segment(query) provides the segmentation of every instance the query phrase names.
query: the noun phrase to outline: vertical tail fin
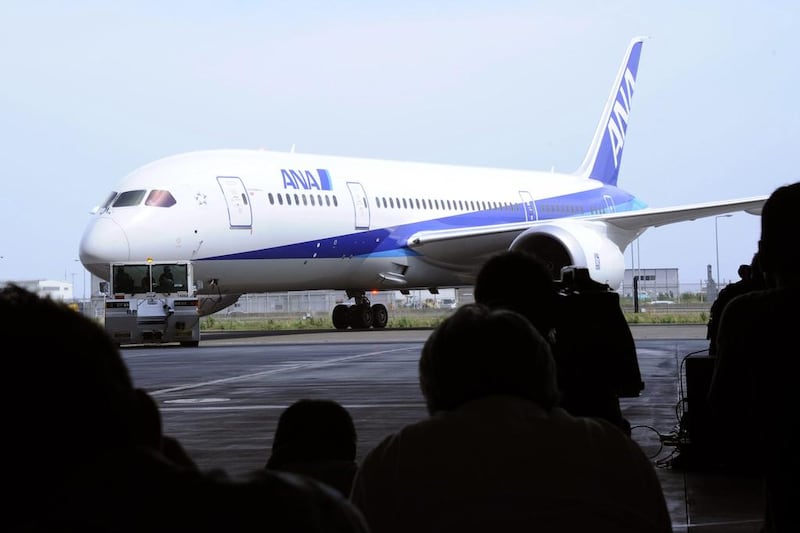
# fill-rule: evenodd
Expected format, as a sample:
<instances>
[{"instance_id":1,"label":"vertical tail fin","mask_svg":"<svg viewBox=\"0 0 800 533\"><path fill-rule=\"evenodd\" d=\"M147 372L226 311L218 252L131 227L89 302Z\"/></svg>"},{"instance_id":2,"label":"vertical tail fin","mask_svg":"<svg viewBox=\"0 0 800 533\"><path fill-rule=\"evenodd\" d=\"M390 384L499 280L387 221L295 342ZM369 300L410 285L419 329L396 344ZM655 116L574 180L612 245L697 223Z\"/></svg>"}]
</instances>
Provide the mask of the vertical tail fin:
<instances>
[{"instance_id":1,"label":"vertical tail fin","mask_svg":"<svg viewBox=\"0 0 800 533\"><path fill-rule=\"evenodd\" d=\"M596 179L610 185L616 185L629 117L631 102L636 81L640 56L644 37L636 37L631 42L624 57L594 136L584 160L576 173L583 176Z\"/></svg>"}]
</instances>

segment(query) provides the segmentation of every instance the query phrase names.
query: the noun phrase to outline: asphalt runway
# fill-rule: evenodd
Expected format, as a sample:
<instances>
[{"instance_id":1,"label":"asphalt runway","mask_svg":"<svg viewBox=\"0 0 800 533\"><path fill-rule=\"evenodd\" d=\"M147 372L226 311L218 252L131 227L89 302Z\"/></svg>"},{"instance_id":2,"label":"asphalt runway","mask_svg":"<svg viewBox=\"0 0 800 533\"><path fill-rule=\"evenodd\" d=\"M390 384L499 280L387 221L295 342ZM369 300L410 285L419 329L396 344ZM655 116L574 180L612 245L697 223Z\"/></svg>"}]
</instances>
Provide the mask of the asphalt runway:
<instances>
[{"instance_id":1,"label":"asphalt runway","mask_svg":"<svg viewBox=\"0 0 800 533\"><path fill-rule=\"evenodd\" d=\"M268 457L277 420L283 409L299 398L331 398L343 404L352 414L358 435L358 461L386 435L427 415L417 380L417 364L422 344L431 330L392 330L211 334L204 334L199 347L160 346L123 348L122 352L136 385L149 391L160 405L166 434L178 438L203 470L221 469L236 479L262 467ZM662 446L659 435L673 432L677 426L676 407L682 395L682 360L687 354L706 350L705 325L633 326L645 389L640 397L622 399L623 412L634 427L632 435L655 465L676 450ZM736 517L729 521L720 506L732 505L703 496L702 488L715 480L660 468L659 473L676 530L688 530L688 525L712 516L716 523L737 524L752 528L759 514L758 494L749 482L724 481L728 490L740 490ZM702 531L736 531L740 529L705 527Z\"/></svg>"},{"instance_id":2,"label":"asphalt runway","mask_svg":"<svg viewBox=\"0 0 800 533\"><path fill-rule=\"evenodd\" d=\"M190 348L171 345L123 348L122 352L136 385L149 391L161 406L165 432L181 440L202 469L221 468L236 478L262 466L268 456L278 416L292 402L301 398L332 398L347 407L354 419L359 438L358 451L359 459L385 435L427 415L417 381L417 363L421 347L430 329L349 331L204 334L200 347ZM634 331L644 378L653 352L671 363L682 353L704 348L705 326L634 326ZM634 423L653 425L653 397L664 385L657 369L664 364L659 362L648 377L642 397L624 400L626 415ZM667 434L673 428L662 424L657 430ZM674 394L668 394L671 404L662 408L674 409Z\"/></svg>"}]
</instances>

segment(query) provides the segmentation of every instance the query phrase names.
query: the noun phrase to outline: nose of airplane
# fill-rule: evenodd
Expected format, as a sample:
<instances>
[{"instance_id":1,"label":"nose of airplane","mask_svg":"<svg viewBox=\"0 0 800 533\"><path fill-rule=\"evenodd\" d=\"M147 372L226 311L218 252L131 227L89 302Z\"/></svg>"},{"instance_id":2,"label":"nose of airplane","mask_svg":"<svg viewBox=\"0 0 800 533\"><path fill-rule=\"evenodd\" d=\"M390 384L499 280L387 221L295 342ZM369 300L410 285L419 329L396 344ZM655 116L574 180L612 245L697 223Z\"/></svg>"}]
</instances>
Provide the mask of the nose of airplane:
<instances>
[{"instance_id":1,"label":"nose of airplane","mask_svg":"<svg viewBox=\"0 0 800 533\"><path fill-rule=\"evenodd\" d=\"M130 257L129 241L123 229L109 217L102 217L94 220L86 229L81 240L79 250L79 257L83 265L92 273L103 278L108 277L108 263L118 261L128 261Z\"/></svg>"}]
</instances>

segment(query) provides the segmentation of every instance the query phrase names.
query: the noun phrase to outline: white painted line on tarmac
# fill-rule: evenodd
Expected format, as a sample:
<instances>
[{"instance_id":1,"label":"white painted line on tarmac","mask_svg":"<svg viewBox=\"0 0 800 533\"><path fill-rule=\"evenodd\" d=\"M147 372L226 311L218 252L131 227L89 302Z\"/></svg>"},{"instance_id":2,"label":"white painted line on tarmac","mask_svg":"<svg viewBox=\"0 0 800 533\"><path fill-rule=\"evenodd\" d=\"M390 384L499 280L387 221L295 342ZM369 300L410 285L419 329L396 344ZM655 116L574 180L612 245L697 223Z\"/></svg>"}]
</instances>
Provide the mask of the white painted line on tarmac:
<instances>
[{"instance_id":1,"label":"white painted line on tarmac","mask_svg":"<svg viewBox=\"0 0 800 533\"><path fill-rule=\"evenodd\" d=\"M245 380L296 370L324 367L334 364L351 361L384 354L413 350L417 351L419 347L406 347L394 349L370 352L313 362L296 363L264 371L197 383L184 385L149 392L152 396L181 391L219 384Z\"/></svg>"},{"instance_id":2,"label":"white painted line on tarmac","mask_svg":"<svg viewBox=\"0 0 800 533\"><path fill-rule=\"evenodd\" d=\"M189 402L181 402L183 405L176 405L173 401L163 402L171 405L159 408L163 412L210 412L214 411L223 412L249 411L266 410L283 410L287 408L289 404L274 405L276 404L260 405L221 406L193 405ZM341 404L347 409L367 409L378 408L382 409L391 408L405 409L410 408L425 408L425 402L409 402L407 403L398 403L388 404L384 403L366 404Z\"/></svg>"}]
</instances>

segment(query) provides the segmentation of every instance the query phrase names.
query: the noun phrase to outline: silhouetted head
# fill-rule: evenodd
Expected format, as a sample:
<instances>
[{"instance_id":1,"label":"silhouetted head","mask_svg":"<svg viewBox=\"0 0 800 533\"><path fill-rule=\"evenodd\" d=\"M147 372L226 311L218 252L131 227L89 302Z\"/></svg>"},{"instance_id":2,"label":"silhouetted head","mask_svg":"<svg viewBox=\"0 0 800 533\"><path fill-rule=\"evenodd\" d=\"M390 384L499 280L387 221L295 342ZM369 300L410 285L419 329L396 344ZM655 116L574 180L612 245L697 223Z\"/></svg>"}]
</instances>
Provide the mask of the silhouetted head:
<instances>
[{"instance_id":1,"label":"silhouetted head","mask_svg":"<svg viewBox=\"0 0 800 533\"><path fill-rule=\"evenodd\" d=\"M3 419L7 457L31 476L36 469L51 471L92 460L101 454L113 449L127 446L134 442L136 434L135 412L136 400L131 378L120 354L103 328L96 322L60 302L41 297L20 287L12 285L0 290L0 337L6 347L16 347L8 351L3 359L5 380L2 389L5 398Z\"/></svg>"},{"instance_id":2,"label":"silhouetted head","mask_svg":"<svg viewBox=\"0 0 800 533\"><path fill-rule=\"evenodd\" d=\"M489 258L481 268L477 276L474 288L475 301L493 308L503 308L515 311L526 317L546 339L557 323L558 298L554 281L547 266L535 256L521 251L505 251Z\"/></svg>"},{"instance_id":3,"label":"silhouetted head","mask_svg":"<svg viewBox=\"0 0 800 533\"><path fill-rule=\"evenodd\" d=\"M476 303L462 306L435 328L423 346L419 366L420 386L430 413L452 410L469 401L491 395L510 395L528 398L548 411L556 404L558 397L554 363L548 343L524 316L513 311L499 308L494 310Z\"/></svg>"},{"instance_id":4,"label":"silhouetted head","mask_svg":"<svg viewBox=\"0 0 800 533\"><path fill-rule=\"evenodd\" d=\"M741 279L748 279L752 277L752 272L751 265L747 264L741 264L738 268L737 273Z\"/></svg>"},{"instance_id":5,"label":"silhouetted head","mask_svg":"<svg viewBox=\"0 0 800 533\"><path fill-rule=\"evenodd\" d=\"M351 461L355 459L357 438L354 423L348 411L336 401L324 399L301 399L286 408L279 418L273 441L271 454L266 467L279 469L284 465L314 461L335 460L346 460Z\"/></svg>"},{"instance_id":6,"label":"silhouetted head","mask_svg":"<svg viewBox=\"0 0 800 533\"><path fill-rule=\"evenodd\" d=\"M759 243L759 260L762 271L768 276L775 276L784 277L788 275L796 276L800 262L800 250L797 246L796 239L800 232L800 219L795 212L800 204L800 182L779 187L773 191L763 206L761 216L761 233Z\"/></svg>"}]
</instances>

